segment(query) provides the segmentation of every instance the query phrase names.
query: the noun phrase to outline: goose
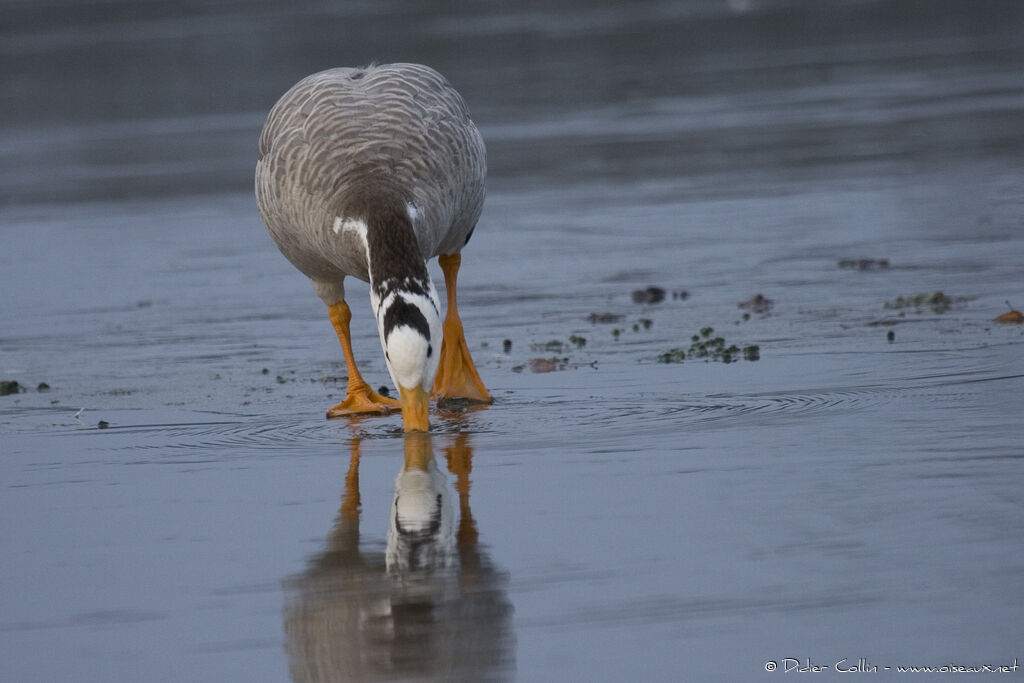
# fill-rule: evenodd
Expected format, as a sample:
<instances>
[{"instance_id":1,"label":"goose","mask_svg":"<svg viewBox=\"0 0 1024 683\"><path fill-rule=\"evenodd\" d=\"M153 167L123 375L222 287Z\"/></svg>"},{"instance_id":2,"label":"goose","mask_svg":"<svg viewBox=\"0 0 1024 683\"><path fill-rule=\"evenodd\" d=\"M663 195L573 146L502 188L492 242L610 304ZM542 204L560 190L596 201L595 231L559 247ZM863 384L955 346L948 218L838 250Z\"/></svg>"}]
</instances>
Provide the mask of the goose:
<instances>
[{"instance_id":1,"label":"goose","mask_svg":"<svg viewBox=\"0 0 1024 683\"><path fill-rule=\"evenodd\" d=\"M435 70L424 65L400 63L329 69L303 78L285 93L271 109L260 137L254 184L259 214L282 255L311 280L315 293L323 300L343 351L349 378L345 399L327 410L327 417L402 411L404 432L429 431L429 400L458 398L488 403L492 400L472 360L457 307L456 290L462 250L471 237L483 207L486 164L484 143L460 94ZM360 374L352 352L350 329L351 311L345 299L344 279L350 276L370 283L370 300L388 370L400 398L396 400L373 391ZM447 297L447 311L442 326L438 296L425 263L436 255L443 273Z\"/></svg>"}]
</instances>

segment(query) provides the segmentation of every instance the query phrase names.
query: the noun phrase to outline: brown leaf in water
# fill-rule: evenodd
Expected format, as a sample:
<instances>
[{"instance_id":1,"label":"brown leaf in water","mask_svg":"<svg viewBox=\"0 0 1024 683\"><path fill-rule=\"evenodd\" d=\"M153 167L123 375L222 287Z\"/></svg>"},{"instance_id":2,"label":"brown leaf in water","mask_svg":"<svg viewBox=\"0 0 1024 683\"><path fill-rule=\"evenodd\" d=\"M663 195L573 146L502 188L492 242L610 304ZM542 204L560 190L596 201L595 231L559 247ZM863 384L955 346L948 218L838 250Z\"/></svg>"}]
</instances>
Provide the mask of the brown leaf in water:
<instances>
[{"instance_id":1,"label":"brown leaf in water","mask_svg":"<svg viewBox=\"0 0 1024 683\"><path fill-rule=\"evenodd\" d=\"M1013 310L995 317L994 322L1006 324L1019 324L1024 323L1024 314L1018 310Z\"/></svg>"},{"instance_id":2,"label":"brown leaf in water","mask_svg":"<svg viewBox=\"0 0 1024 683\"><path fill-rule=\"evenodd\" d=\"M532 373L546 373L556 371L564 368L564 362L563 362L556 358L549 359L539 358L534 358L529 363L529 368Z\"/></svg>"}]
</instances>

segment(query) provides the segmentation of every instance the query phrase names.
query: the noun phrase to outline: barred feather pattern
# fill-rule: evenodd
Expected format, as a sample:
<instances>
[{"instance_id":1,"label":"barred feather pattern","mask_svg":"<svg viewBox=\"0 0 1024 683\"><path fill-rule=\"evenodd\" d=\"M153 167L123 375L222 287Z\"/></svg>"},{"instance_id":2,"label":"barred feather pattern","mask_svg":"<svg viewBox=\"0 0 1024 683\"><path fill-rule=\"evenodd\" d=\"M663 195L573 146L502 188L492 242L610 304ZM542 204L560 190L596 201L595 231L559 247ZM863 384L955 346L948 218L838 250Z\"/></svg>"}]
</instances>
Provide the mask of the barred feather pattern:
<instances>
[{"instance_id":1,"label":"barred feather pattern","mask_svg":"<svg viewBox=\"0 0 1024 683\"><path fill-rule=\"evenodd\" d=\"M316 282L340 281L347 275L369 281L368 246L355 232L332 229L338 219L367 217L346 215L354 196L370 185L405 205L423 259L462 250L482 211L486 165L484 143L461 96L439 73L424 65L390 64L355 68L336 68L311 75L293 86L272 108L260 138L255 187L259 211L271 235L284 255L300 270Z\"/></svg>"}]
</instances>

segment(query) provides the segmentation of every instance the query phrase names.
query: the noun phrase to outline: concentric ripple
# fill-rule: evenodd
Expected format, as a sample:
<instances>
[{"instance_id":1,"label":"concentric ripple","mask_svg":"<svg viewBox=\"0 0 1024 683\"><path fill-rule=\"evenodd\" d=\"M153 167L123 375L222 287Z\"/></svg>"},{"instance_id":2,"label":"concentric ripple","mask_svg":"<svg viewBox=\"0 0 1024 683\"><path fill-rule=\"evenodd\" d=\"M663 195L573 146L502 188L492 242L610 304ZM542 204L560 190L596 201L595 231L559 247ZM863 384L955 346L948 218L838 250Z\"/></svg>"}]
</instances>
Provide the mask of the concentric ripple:
<instances>
[{"instance_id":1,"label":"concentric ripple","mask_svg":"<svg viewBox=\"0 0 1024 683\"><path fill-rule=\"evenodd\" d=\"M110 450L122 450L172 453L191 451L209 452L216 459L228 452L308 452L340 443L353 432L348 423L315 419L268 419L262 415L236 419L152 424L112 424L104 429L89 428L88 436L95 439L102 438L118 442ZM81 436L82 429L50 433L54 435L76 433Z\"/></svg>"}]
</instances>

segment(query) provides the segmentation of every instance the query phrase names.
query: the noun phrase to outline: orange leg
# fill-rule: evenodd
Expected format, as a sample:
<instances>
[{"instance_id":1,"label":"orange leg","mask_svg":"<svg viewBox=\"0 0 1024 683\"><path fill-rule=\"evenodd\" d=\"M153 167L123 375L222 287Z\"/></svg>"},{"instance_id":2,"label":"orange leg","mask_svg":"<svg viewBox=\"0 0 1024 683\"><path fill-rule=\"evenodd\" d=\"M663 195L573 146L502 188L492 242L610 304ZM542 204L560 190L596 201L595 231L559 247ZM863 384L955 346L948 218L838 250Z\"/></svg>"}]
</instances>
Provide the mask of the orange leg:
<instances>
[{"instance_id":1,"label":"orange leg","mask_svg":"<svg viewBox=\"0 0 1024 683\"><path fill-rule=\"evenodd\" d=\"M387 414L401 407L397 400L384 397L373 391L361 376L355 363L351 345L349 322L351 318L350 310L345 300L328 307L331 322L334 327L344 352L348 375L347 397L340 403L327 410L327 418L366 413L380 413Z\"/></svg>"},{"instance_id":2,"label":"orange leg","mask_svg":"<svg viewBox=\"0 0 1024 683\"><path fill-rule=\"evenodd\" d=\"M492 399L479 376L472 359L465 339L463 327L457 311L456 296L456 281L461 259L461 254L439 255L439 263L443 271L447 293L447 311L443 327L443 337L439 367L433 387L433 396L439 400L454 398L490 403Z\"/></svg>"}]
</instances>

